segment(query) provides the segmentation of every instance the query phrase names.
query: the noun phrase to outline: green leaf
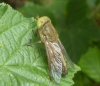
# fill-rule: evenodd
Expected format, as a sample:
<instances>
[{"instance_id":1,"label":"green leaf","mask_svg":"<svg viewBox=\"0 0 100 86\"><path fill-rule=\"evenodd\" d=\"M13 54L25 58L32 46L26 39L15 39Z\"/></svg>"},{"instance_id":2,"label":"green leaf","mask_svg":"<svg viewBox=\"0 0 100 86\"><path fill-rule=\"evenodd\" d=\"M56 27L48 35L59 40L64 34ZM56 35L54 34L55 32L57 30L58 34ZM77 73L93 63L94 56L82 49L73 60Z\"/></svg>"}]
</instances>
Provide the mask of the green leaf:
<instances>
[{"instance_id":1,"label":"green leaf","mask_svg":"<svg viewBox=\"0 0 100 86\"><path fill-rule=\"evenodd\" d=\"M79 72L75 75L74 80L75 84L72 86L92 86L92 84L91 80L80 71L81 72Z\"/></svg>"},{"instance_id":2,"label":"green leaf","mask_svg":"<svg viewBox=\"0 0 100 86\"><path fill-rule=\"evenodd\" d=\"M58 32L59 32L59 36L66 49L68 53L68 54L72 60L73 61L77 64L82 54L84 54L88 48L89 44L90 41L93 40L97 39L98 41L100 31L98 31L99 29L96 25L93 19L89 19L87 16L88 12L88 8L86 0L69 0L68 2L66 1L61 1L57 2L57 1L52 5L51 5L50 9L53 9L50 11L54 11L53 12L56 17L55 18L57 19L56 24L57 25L55 25Z\"/></svg>"},{"instance_id":3,"label":"green leaf","mask_svg":"<svg viewBox=\"0 0 100 86\"><path fill-rule=\"evenodd\" d=\"M59 28L60 26L60 32L62 30L61 27L64 27L66 25L66 21L65 23L67 13L66 10L66 6L68 2L68 0L62 1L63 0L56 1L58 0L54 0L50 6L49 5L48 10L50 10L50 13L51 11L54 16L55 20L55 27ZM58 28L57 30L59 30ZM52 19L52 21L53 21L53 20Z\"/></svg>"},{"instance_id":4,"label":"green leaf","mask_svg":"<svg viewBox=\"0 0 100 86\"><path fill-rule=\"evenodd\" d=\"M24 44L28 43L28 39L32 39L34 43L37 38L34 35L33 37L32 29L35 29L36 27L36 20L33 18L27 18L23 17L23 15L16 11L11 8L10 6L3 3L1 4L0 5L0 86L42 86L40 85L45 86L66 86L64 85L70 86L74 84L73 80L71 79L73 78L75 73L81 69L76 65L75 64L75 69L70 68L69 64L68 66L67 64L68 70L68 75L65 75L67 76L61 78L61 82L59 84L55 83L55 81L54 80L50 81L48 71L48 66L46 52L44 48L44 46L39 45L27 46Z\"/></svg>"},{"instance_id":5,"label":"green leaf","mask_svg":"<svg viewBox=\"0 0 100 86\"><path fill-rule=\"evenodd\" d=\"M18 11L19 11L26 17L36 17L38 14L39 17L46 16L48 16L51 20L52 18L52 23L55 24L54 16L52 12L45 7L37 4L35 4L31 2L26 2L24 6L18 9ZM30 10L31 9L33 10Z\"/></svg>"},{"instance_id":6,"label":"green leaf","mask_svg":"<svg viewBox=\"0 0 100 86\"><path fill-rule=\"evenodd\" d=\"M24 6L18 9L25 17L36 17L38 14L41 18L41 16L47 16L51 18L52 20L53 18L53 14L46 8L40 5L32 3L33 2L26 2ZM31 9L33 10L30 10Z\"/></svg>"},{"instance_id":7,"label":"green leaf","mask_svg":"<svg viewBox=\"0 0 100 86\"><path fill-rule=\"evenodd\" d=\"M71 26L71 25L76 27L76 25L82 24L86 18L87 11L88 9L87 5L86 0L70 0L67 5L67 19L66 19L67 21L67 25L70 26ZM73 9L73 7L74 7L74 8Z\"/></svg>"},{"instance_id":8,"label":"green leaf","mask_svg":"<svg viewBox=\"0 0 100 86\"><path fill-rule=\"evenodd\" d=\"M57 1L54 2L49 8L54 15L56 20L56 24L55 26L59 34L59 36L62 42L67 50L67 51L69 55L73 62L74 61L76 63L77 63L82 53L83 54L86 50L88 45L87 42L88 37L85 37L82 35L84 32L88 32L86 31L84 31L88 29L83 30L85 29L82 27L85 25L82 25L84 21L83 15L85 17L87 16L83 14L86 14L86 12L85 8L86 10L85 3L86 5L85 1L81 7L80 4L81 6L81 2L78 0L70 0L68 3L68 1L64 1L60 0L59 2ZM80 8L81 9L84 8L84 10L82 12L81 14ZM77 7L75 3L76 3L76 2L77 1L78 4L79 2L79 4ZM84 39L86 38L86 40L81 39L84 38ZM76 10L77 10L77 12L73 11ZM80 18L78 18L79 15ZM82 13L82 17L81 15ZM73 24L72 22L73 20ZM77 20L77 24L76 22ZM80 50L81 48L81 52ZM78 8L75 8L76 7ZM80 22L79 20L80 19Z\"/></svg>"},{"instance_id":9,"label":"green leaf","mask_svg":"<svg viewBox=\"0 0 100 86\"><path fill-rule=\"evenodd\" d=\"M96 47L92 48L89 48L86 54L84 54L81 58L79 62L79 64L82 70L86 75L92 79L97 82L100 82L100 50Z\"/></svg>"}]
</instances>

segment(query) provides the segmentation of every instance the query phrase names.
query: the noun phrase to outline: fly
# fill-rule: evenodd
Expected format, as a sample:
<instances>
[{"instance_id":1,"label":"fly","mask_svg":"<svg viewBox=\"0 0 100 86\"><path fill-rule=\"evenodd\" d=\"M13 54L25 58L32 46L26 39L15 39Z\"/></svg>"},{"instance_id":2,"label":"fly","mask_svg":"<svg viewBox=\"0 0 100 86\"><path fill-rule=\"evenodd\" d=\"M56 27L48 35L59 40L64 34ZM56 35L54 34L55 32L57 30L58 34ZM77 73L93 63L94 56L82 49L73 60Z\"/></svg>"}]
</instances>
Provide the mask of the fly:
<instances>
[{"instance_id":1,"label":"fly","mask_svg":"<svg viewBox=\"0 0 100 86\"><path fill-rule=\"evenodd\" d=\"M65 57L68 63L69 63L72 68L74 68L74 66L67 54L67 53L59 38L59 37L54 27L51 22L51 21L47 16L43 16L43 17L37 19L37 28L36 32L39 34L42 44L43 42L45 46L48 59L48 63L50 74L54 79L57 83L59 83L62 75L67 75L68 73L68 71L65 59Z\"/></svg>"}]
</instances>

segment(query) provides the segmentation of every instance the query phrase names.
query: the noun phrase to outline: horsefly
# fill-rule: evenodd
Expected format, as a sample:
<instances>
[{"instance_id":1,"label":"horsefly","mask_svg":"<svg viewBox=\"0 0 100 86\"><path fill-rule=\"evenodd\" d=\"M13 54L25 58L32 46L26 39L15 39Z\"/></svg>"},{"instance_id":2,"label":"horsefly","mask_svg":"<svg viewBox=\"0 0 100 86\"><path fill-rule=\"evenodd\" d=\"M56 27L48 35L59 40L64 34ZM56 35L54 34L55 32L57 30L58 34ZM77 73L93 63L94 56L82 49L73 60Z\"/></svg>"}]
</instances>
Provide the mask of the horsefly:
<instances>
[{"instance_id":1,"label":"horsefly","mask_svg":"<svg viewBox=\"0 0 100 86\"><path fill-rule=\"evenodd\" d=\"M59 83L62 75L66 75L68 74L68 70L67 70L65 58L66 58L67 62L71 65L70 66L74 68L74 66L67 54L66 51L61 42L55 29L52 24L50 19L46 16L44 16L40 18L38 16L37 21L37 27L36 31L39 35L42 43L44 43L46 49L48 60L48 64L50 73L50 77L51 76L54 78L55 82Z\"/></svg>"}]
</instances>

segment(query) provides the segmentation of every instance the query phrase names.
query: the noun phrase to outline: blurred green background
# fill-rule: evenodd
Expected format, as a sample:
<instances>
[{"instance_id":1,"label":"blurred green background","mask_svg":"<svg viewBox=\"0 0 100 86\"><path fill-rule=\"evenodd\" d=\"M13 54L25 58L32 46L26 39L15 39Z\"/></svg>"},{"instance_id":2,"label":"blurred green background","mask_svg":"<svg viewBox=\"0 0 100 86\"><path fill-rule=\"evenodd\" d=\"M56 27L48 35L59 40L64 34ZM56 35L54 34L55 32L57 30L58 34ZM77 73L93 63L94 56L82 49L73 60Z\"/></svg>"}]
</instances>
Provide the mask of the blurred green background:
<instances>
[{"instance_id":1,"label":"blurred green background","mask_svg":"<svg viewBox=\"0 0 100 86\"><path fill-rule=\"evenodd\" d=\"M68 54L73 62L81 67L81 72L79 72L75 75L74 80L75 83L74 86L100 86L100 0L0 0L0 2L4 2L11 5L13 8L19 11L26 17L36 17L36 15L43 16L48 16L51 20L59 35L59 39L60 38L68 53Z\"/></svg>"}]
</instances>

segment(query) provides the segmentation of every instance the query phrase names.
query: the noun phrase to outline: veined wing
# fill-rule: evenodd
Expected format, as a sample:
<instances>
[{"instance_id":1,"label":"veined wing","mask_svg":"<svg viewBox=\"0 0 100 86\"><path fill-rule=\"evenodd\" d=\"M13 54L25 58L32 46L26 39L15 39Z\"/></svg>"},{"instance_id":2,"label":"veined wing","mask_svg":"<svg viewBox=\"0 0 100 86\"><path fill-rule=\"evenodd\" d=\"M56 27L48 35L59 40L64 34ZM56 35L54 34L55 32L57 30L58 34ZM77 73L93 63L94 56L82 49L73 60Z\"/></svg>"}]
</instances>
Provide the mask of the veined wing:
<instances>
[{"instance_id":1,"label":"veined wing","mask_svg":"<svg viewBox=\"0 0 100 86\"><path fill-rule=\"evenodd\" d=\"M47 50L48 62L51 75L57 83L59 83L61 78L62 72L62 61L61 57L62 59L61 55L62 56L60 47L59 46L57 43L52 43L46 40L45 42L46 52Z\"/></svg>"},{"instance_id":2,"label":"veined wing","mask_svg":"<svg viewBox=\"0 0 100 86\"><path fill-rule=\"evenodd\" d=\"M75 69L73 62L72 62L67 53L63 45L60 40L61 39L58 39L58 43L64 56L67 61L67 64L68 62L70 66L74 69Z\"/></svg>"}]
</instances>

